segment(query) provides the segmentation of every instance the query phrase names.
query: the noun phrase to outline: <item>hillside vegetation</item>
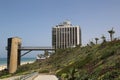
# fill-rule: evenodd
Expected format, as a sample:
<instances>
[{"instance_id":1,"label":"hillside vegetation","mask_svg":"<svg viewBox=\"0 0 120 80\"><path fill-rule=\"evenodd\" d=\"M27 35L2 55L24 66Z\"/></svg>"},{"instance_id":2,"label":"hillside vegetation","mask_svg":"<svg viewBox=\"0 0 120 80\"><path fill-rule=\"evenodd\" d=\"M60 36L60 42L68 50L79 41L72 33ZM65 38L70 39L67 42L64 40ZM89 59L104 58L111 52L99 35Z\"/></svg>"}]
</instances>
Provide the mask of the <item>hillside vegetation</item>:
<instances>
[{"instance_id":1,"label":"hillside vegetation","mask_svg":"<svg viewBox=\"0 0 120 80\"><path fill-rule=\"evenodd\" d=\"M55 74L60 78L63 80L120 80L120 40L114 40L116 41L108 42L103 42L105 43L95 45L95 44L88 45L84 47L77 46L76 48L60 49L57 50L56 53L52 54L52 56L44 61L40 62L37 62L31 65L32 64L25 66L21 67L18 71L19 72L26 70L26 68L30 70L35 70L40 72L41 73L51 73Z\"/></svg>"},{"instance_id":2,"label":"hillside vegetation","mask_svg":"<svg viewBox=\"0 0 120 80\"><path fill-rule=\"evenodd\" d=\"M113 41L111 42L103 43L99 45L85 46L87 47L78 48L74 51L70 53L75 53L73 58L74 59L69 62L68 61L68 65L57 72L57 76L59 76L64 80L120 80L120 41Z\"/></svg>"},{"instance_id":3,"label":"hillside vegetation","mask_svg":"<svg viewBox=\"0 0 120 80\"><path fill-rule=\"evenodd\" d=\"M56 50L56 53L53 53L50 58L49 58L45 60L40 62L36 62L32 64L22 65L24 66L19 67L19 68L15 74L15 75L18 74L29 73L34 71L38 71L40 73L46 73L55 74L62 80L120 80L120 40L114 40L116 41L109 42L105 42L101 44L92 44L82 47L78 46L74 48L62 49L60 49Z\"/></svg>"}]
</instances>

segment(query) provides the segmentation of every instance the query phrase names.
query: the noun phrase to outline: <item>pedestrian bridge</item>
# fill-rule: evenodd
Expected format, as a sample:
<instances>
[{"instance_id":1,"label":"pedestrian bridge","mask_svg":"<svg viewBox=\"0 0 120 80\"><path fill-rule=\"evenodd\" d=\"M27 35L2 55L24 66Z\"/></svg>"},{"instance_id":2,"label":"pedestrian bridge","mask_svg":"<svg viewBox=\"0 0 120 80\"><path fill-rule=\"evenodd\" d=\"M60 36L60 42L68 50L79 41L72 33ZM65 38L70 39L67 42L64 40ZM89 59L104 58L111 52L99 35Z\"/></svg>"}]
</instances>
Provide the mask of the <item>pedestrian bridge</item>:
<instances>
[{"instance_id":1,"label":"pedestrian bridge","mask_svg":"<svg viewBox=\"0 0 120 80\"><path fill-rule=\"evenodd\" d=\"M51 47L47 47L33 46L24 46L20 45L22 44L22 42L21 38L15 37L11 37L13 38L8 38L8 43L6 48L7 52L7 64L8 72L11 73L15 73L18 67L19 66L20 66L21 61L21 57L27 54L32 51L54 51L55 49ZM21 54L21 51L27 51L25 53Z\"/></svg>"},{"instance_id":2,"label":"pedestrian bridge","mask_svg":"<svg viewBox=\"0 0 120 80\"><path fill-rule=\"evenodd\" d=\"M23 46L25 47L21 47L18 49L22 51L31 50L51 50L51 51L56 49L52 47L46 47L36 46L38 47L32 46Z\"/></svg>"},{"instance_id":3,"label":"pedestrian bridge","mask_svg":"<svg viewBox=\"0 0 120 80\"><path fill-rule=\"evenodd\" d=\"M28 51L22 54L21 53L21 57L27 54L32 51L54 51L55 49L56 48L48 47L43 47L37 46L39 47L27 46L23 46L25 47L20 47L19 50L22 51Z\"/></svg>"}]
</instances>

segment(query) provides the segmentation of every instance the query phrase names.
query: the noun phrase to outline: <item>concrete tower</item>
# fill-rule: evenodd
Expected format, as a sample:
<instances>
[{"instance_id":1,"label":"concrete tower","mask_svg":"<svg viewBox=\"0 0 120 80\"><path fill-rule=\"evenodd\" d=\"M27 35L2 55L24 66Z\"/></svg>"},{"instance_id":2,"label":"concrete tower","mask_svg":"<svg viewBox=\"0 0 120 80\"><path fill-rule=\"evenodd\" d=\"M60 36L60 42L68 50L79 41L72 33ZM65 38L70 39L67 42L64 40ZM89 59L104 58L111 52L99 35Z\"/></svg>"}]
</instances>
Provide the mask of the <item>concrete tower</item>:
<instances>
[{"instance_id":1,"label":"concrete tower","mask_svg":"<svg viewBox=\"0 0 120 80\"><path fill-rule=\"evenodd\" d=\"M21 39L17 37L11 37L13 38L8 38L8 52L7 65L9 73L13 73L16 72L18 65L20 65L20 58L21 52L20 54L19 48L21 45Z\"/></svg>"}]
</instances>

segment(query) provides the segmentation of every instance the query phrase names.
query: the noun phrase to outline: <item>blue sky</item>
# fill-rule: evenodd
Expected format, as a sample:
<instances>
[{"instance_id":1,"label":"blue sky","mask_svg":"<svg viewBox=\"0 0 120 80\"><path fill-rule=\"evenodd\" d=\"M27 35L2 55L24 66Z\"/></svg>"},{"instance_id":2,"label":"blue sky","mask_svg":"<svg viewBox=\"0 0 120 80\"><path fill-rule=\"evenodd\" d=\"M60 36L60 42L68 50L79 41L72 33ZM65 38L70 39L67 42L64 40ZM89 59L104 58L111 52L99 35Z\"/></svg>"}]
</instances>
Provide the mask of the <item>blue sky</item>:
<instances>
[{"instance_id":1,"label":"blue sky","mask_svg":"<svg viewBox=\"0 0 120 80\"><path fill-rule=\"evenodd\" d=\"M107 31L114 27L115 33L114 37L120 37L120 0L0 0L0 57L6 57L7 51L6 52L5 47L7 44L7 38L12 37L18 36L18 37L22 38L22 45L25 46L51 46L51 33L52 27L64 21L65 20L70 20L73 25L80 25L82 32L82 43L85 44L92 40L96 37L100 38L103 35L105 35L107 39L109 39L109 35ZM32 54L33 57L34 56L40 52L36 52L36 54ZM31 56L32 55L27 55L27 56Z\"/></svg>"}]
</instances>

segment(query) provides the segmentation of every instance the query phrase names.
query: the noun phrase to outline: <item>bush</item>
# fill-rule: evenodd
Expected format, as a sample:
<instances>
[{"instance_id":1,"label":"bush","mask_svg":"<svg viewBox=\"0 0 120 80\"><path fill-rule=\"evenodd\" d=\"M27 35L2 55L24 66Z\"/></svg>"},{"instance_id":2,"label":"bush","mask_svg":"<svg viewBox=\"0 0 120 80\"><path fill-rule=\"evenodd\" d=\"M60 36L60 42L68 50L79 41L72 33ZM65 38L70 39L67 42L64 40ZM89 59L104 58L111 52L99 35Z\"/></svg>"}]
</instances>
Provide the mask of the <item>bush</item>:
<instances>
[{"instance_id":1,"label":"bush","mask_svg":"<svg viewBox=\"0 0 120 80\"><path fill-rule=\"evenodd\" d=\"M49 70L45 69L41 70L39 70L39 73L49 73Z\"/></svg>"},{"instance_id":2,"label":"bush","mask_svg":"<svg viewBox=\"0 0 120 80\"><path fill-rule=\"evenodd\" d=\"M67 80L68 79L68 75L66 73L62 73L61 76L62 80Z\"/></svg>"},{"instance_id":3,"label":"bush","mask_svg":"<svg viewBox=\"0 0 120 80\"><path fill-rule=\"evenodd\" d=\"M101 59L105 59L113 55L114 55L115 51L114 53L114 50L109 50L105 51L101 57Z\"/></svg>"}]
</instances>

